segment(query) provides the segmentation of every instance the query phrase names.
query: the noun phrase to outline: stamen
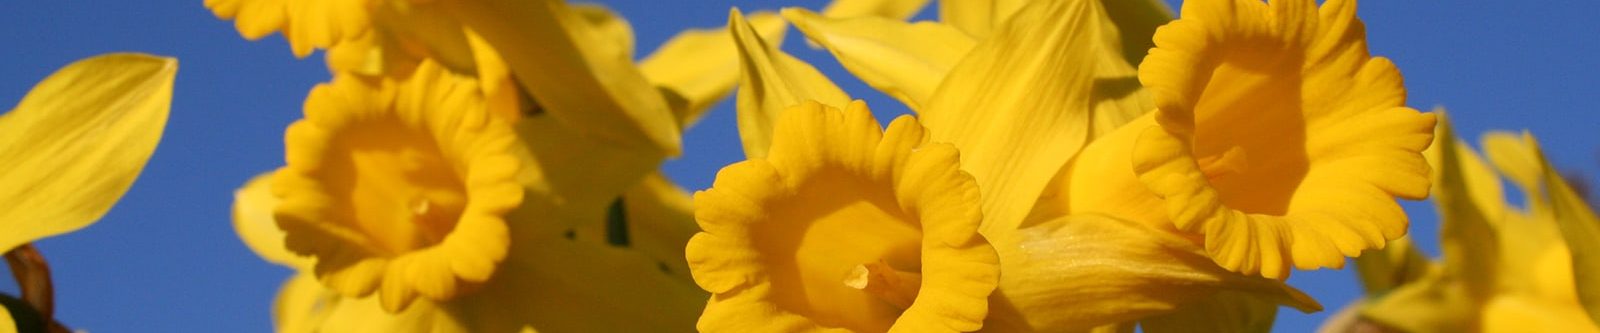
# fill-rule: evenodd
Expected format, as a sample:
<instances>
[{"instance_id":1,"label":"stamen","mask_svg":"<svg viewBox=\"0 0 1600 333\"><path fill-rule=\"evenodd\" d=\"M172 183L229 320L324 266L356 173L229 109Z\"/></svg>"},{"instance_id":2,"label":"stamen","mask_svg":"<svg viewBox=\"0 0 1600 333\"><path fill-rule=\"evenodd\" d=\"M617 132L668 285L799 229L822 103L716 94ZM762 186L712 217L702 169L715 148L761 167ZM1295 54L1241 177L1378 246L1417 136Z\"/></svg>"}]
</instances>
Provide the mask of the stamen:
<instances>
[{"instance_id":1,"label":"stamen","mask_svg":"<svg viewBox=\"0 0 1600 333\"><path fill-rule=\"evenodd\" d=\"M846 286L867 292L901 309L908 309L917 296L921 281L920 274L900 271L890 267L887 263L881 261L858 265L853 268L843 281Z\"/></svg>"}]
</instances>

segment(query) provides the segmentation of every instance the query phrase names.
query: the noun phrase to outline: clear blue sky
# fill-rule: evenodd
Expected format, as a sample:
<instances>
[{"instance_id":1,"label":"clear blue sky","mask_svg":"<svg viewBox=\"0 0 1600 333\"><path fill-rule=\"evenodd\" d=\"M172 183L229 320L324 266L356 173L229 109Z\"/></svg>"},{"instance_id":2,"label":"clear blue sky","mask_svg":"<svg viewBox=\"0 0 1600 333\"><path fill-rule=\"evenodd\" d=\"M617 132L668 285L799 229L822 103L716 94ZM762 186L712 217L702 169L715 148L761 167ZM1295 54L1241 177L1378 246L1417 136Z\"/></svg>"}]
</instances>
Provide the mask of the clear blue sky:
<instances>
[{"instance_id":1,"label":"clear blue sky","mask_svg":"<svg viewBox=\"0 0 1600 333\"><path fill-rule=\"evenodd\" d=\"M0 1L0 104L13 105L36 81L73 60L104 52L135 51L179 57L180 67L171 118L159 149L132 190L101 222L82 231L39 243L56 274L58 317L73 327L98 331L186 331L269 332L270 305L278 286L291 272L259 260L236 238L228 219L233 190L250 177L282 165L282 128L299 117L301 101L311 86L329 77L319 56L297 61L278 35L251 43L240 38L229 22L215 19L198 1L61 0L63 1ZM1411 106L1425 110L1440 105L1449 107L1459 131L1473 137L1489 129L1531 129L1560 168L1600 180L1600 116L1590 101L1600 84L1600 20L1600 2L1585 0L1524 2L1368 1L1361 3L1360 14L1367 24L1372 52L1393 59L1406 76ZM607 1L632 22L642 55L682 28L723 26L730 5L752 10L786 5L819 8L823 1ZM729 101L723 103L685 137L685 156L664 166L670 176L688 189L705 189L720 166L742 159ZM808 49L793 31L785 48L820 68L854 96L865 100L885 117L905 109L847 74L826 52ZM1351 271L1298 272L1291 281L1335 310L1360 292ZM1437 255L1437 224L1430 205L1412 202L1413 234L1429 253ZM1327 314L1302 315L1287 309L1278 319L1279 331L1311 331ZM11 282L0 282L0 291L16 294Z\"/></svg>"}]
</instances>

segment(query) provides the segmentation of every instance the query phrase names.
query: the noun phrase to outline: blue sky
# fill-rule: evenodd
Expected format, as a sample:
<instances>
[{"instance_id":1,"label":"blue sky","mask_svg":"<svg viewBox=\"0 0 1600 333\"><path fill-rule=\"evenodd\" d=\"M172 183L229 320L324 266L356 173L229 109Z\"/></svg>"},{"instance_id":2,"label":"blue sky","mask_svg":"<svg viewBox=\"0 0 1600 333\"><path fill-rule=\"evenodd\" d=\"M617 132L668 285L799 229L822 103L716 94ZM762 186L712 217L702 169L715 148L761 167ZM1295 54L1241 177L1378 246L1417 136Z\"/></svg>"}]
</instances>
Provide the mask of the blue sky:
<instances>
[{"instance_id":1,"label":"blue sky","mask_svg":"<svg viewBox=\"0 0 1600 333\"><path fill-rule=\"evenodd\" d=\"M200 1L65 0L0 2L0 87L0 104L12 105L36 82L70 61L105 52L134 51L178 57L180 65L172 112L161 146L132 190L100 223L79 232L39 242L56 275L58 317L75 328L110 331L200 331L269 332L270 305L277 288L290 272L257 259L236 237L228 220L233 191L249 177L282 165L282 129L297 117L306 91L329 77L319 56L295 60L281 36L252 42L241 39L228 21L216 20ZM1372 52L1393 59L1405 75L1413 108L1448 107L1460 132L1472 138L1490 129L1532 130L1559 168L1600 180L1600 115L1587 101L1600 85L1600 38L1600 21L1592 20L1600 1L1559 0L1538 2L1364 1L1359 12L1367 24ZM603 1L632 21L641 55L683 28L723 26L730 5L750 10L794 6L819 8L823 1L636 1ZM663 166L669 175L687 189L705 189L720 166L742 159L729 100L686 134L684 156ZM793 31L785 49L819 67L855 97L866 100L884 119L905 109L847 74L826 52L807 48ZM1332 310L1344 305L1360 292L1352 271L1297 272L1291 283L1311 293ZM1414 236L1430 254L1437 254L1437 224L1430 205L1409 202ZM1286 309L1277 320L1280 331L1311 331L1328 313L1304 315ZM16 294L11 283L0 282L0 291ZM933 18L931 9L919 17Z\"/></svg>"}]
</instances>

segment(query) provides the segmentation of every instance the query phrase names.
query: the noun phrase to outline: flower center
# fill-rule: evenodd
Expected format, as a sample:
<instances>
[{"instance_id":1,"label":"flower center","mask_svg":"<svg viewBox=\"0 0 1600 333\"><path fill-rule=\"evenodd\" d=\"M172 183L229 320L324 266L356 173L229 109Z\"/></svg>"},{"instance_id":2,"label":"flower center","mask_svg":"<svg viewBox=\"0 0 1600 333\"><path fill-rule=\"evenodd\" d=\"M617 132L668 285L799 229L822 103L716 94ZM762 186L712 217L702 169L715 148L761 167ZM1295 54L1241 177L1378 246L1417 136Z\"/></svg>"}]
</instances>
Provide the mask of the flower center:
<instances>
[{"instance_id":1,"label":"flower center","mask_svg":"<svg viewBox=\"0 0 1600 333\"><path fill-rule=\"evenodd\" d=\"M776 303L791 311L804 314L826 326L847 328L857 331L886 331L914 297L915 286L921 282L913 275L891 274L898 271L918 272L921 266L921 231L917 222L901 213L886 185L833 177L815 177L812 184L802 185L794 197L784 201L775 211L775 223L766 223L753 232L757 237L753 241L771 270ZM892 284L869 282L872 275L891 278ZM906 285L913 286L909 295L904 291ZM863 269L874 271L868 275Z\"/></svg>"},{"instance_id":2,"label":"flower center","mask_svg":"<svg viewBox=\"0 0 1600 333\"><path fill-rule=\"evenodd\" d=\"M1301 79L1298 59L1270 59L1244 51L1221 63L1214 72L1195 108L1196 125L1193 147L1197 161L1228 206L1247 213L1276 215L1286 214L1291 200L1308 170L1306 123L1301 98Z\"/></svg>"},{"instance_id":3,"label":"flower center","mask_svg":"<svg viewBox=\"0 0 1600 333\"><path fill-rule=\"evenodd\" d=\"M324 178L337 202L338 221L366 234L380 253L396 255L438 244L454 229L467 203L466 189L459 176L429 135L424 131L407 127L398 121L381 121L373 124L355 127L335 138L333 148L328 151L328 169Z\"/></svg>"}]
</instances>

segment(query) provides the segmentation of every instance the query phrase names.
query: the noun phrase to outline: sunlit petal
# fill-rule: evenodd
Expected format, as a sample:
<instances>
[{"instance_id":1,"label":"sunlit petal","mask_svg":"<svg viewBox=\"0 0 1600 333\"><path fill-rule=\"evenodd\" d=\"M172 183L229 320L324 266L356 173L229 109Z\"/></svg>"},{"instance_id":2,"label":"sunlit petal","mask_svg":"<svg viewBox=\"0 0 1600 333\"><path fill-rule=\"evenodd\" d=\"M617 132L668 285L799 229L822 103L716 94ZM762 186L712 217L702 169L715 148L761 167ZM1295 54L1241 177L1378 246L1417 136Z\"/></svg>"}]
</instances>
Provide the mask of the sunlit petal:
<instances>
[{"instance_id":1,"label":"sunlit petal","mask_svg":"<svg viewBox=\"0 0 1600 333\"><path fill-rule=\"evenodd\" d=\"M0 161L5 161L5 167L0 167L0 213L0 253L37 239L76 230L92 224L108 211L132 185L157 147L166 124L177 67L176 59L137 54L108 54L81 60L62 68L40 82L9 112L0 117Z\"/></svg>"}]
</instances>

